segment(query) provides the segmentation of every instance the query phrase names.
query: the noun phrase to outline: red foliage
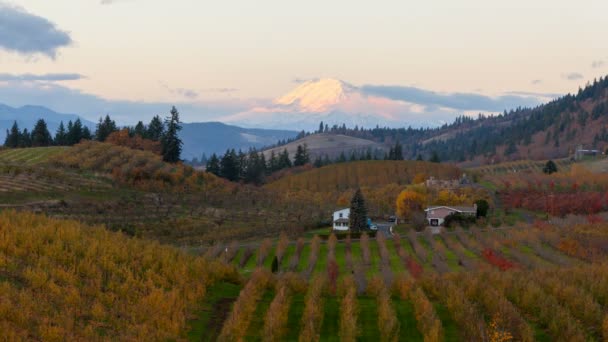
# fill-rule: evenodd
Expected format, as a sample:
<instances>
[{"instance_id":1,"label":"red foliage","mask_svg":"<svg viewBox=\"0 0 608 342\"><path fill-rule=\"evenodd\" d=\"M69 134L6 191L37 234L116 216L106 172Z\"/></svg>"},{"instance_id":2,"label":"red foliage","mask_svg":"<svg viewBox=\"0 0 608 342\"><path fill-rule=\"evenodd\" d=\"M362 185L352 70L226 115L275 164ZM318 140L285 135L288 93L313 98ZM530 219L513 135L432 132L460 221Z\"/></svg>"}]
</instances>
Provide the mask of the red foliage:
<instances>
[{"instance_id":1,"label":"red foliage","mask_svg":"<svg viewBox=\"0 0 608 342\"><path fill-rule=\"evenodd\" d=\"M415 278L420 278L423 272L423 269L421 265L416 262L413 258L409 257L406 260L406 265L411 275Z\"/></svg>"},{"instance_id":2,"label":"red foliage","mask_svg":"<svg viewBox=\"0 0 608 342\"><path fill-rule=\"evenodd\" d=\"M482 253L483 257L491 264L499 268L500 270L505 271L507 270L515 267L515 264L507 260L503 257L498 254L490 248L486 248Z\"/></svg>"},{"instance_id":3,"label":"red foliage","mask_svg":"<svg viewBox=\"0 0 608 342\"><path fill-rule=\"evenodd\" d=\"M601 192L594 191L572 192L552 192L530 191L526 189L520 189L518 190L513 190L503 193L502 200L507 208L522 208L534 211L545 212L555 216L564 216L568 214L587 215L595 214L608 208L607 199Z\"/></svg>"},{"instance_id":4,"label":"red foliage","mask_svg":"<svg viewBox=\"0 0 608 342\"><path fill-rule=\"evenodd\" d=\"M589 215L588 214L587 219L590 224L595 224L600 223L604 221L602 217L595 215Z\"/></svg>"}]
</instances>

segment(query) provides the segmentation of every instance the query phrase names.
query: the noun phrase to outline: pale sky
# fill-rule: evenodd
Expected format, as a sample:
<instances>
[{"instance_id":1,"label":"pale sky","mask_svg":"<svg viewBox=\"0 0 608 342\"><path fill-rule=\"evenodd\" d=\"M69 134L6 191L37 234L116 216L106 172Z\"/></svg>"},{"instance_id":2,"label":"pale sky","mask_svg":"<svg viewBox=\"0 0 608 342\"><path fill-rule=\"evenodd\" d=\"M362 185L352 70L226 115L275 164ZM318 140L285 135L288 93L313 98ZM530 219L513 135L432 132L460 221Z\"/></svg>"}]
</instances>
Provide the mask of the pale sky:
<instances>
[{"instance_id":1,"label":"pale sky","mask_svg":"<svg viewBox=\"0 0 608 342\"><path fill-rule=\"evenodd\" d=\"M404 86L445 93L473 93L488 96L497 96L519 92L562 94L573 92L588 81L608 73L608 26L607 21L608 1L522 0L500 1L476 0L383 1L325 0L292 1L282 0L235 0L215 1L193 0L117 0L111 1L91 0L0 0L0 12L14 17L15 11L42 18L55 25L54 30L66 33L70 41L37 52L12 45L10 33L2 35L3 25L0 18L0 73L9 78L50 74L79 74L83 79L45 82L106 100L120 100L136 102L185 102L213 105L271 99L282 95L296 86L293 80L323 77L337 78L358 86ZM29 87L43 87L38 81Z\"/></svg>"}]
</instances>

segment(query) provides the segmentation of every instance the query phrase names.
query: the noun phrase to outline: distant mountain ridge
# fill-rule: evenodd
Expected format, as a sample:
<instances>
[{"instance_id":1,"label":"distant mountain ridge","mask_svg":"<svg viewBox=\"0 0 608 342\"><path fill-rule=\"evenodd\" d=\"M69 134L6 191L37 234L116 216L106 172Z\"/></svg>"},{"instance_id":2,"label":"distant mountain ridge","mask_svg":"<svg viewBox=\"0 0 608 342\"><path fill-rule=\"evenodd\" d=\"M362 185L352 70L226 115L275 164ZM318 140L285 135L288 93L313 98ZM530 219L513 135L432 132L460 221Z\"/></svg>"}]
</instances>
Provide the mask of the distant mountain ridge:
<instances>
[{"instance_id":1,"label":"distant mountain ridge","mask_svg":"<svg viewBox=\"0 0 608 342\"><path fill-rule=\"evenodd\" d=\"M184 143L183 148L182 158L189 160L196 157L200 159L203 154L209 156L214 153L223 154L228 148L233 149L247 151L250 147L258 149L276 144L280 140L285 140L293 138L297 136L298 132L286 130L254 129L243 128L218 122L205 122L203 123L184 123L180 136Z\"/></svg>"},{"instance_id":2,"label":"distant mountain ridge","mask_svg":"<svg viewBox=\"0 0 608 342\"><path fill-rule=\"evenodd\" d=\"M75 121L79 117L83 124L93 130L96 124L75 114L65 114L56 112L48 108L41 106L28 105L16 108L4 104L0 104L0 144L3 144L6 134L6 130L11 128L14 122L16 121L20 129L27 128L30 132L37 120L44 119L50 132L54 135L61 121L63 121L66 126L69 120Z\"/></svg>"}]
</instances>

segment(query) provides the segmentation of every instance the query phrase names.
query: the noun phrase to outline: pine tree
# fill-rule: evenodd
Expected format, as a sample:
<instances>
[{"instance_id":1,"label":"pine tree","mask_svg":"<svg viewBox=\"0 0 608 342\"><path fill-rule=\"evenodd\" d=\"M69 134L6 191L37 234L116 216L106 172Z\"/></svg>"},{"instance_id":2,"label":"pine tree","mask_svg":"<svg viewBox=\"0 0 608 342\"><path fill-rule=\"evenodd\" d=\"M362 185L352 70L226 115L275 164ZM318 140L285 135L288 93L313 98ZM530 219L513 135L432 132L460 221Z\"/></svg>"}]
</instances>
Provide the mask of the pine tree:
<instances>
[{"instance_id":1,"label":"pine tree","mask_svg":"<svg viewBox=\"0 0 608 342\"><path fill-rule=\"evenodd\" d=\"M231 181L238 181L239 177L239 171L238 158L234 149L230 150L227 150L220 162L220 176L227 179Z\"/></svg>"},{"instance_id":2,"label":"pine tree","mask_svg":"<svg viewBox=\"0 0 608 342\"><path fill-rule=\"evenodd\" d=\"M145 126L142 121L138 121L138 122L134 128L133 131L134 135L138 135L143 138L146 138L147 134L147 130Z\"/></svg>"},{"instance_id":3,"label":"pine tree","mask_svg":"<svg viewBox=\"0 0 608 342\"><path fill-rule=\"evenodd\" d=\"M351 200L349 219L349 224L350 228L353 233L358 233L365 230L367 227L367 210L364 198L360 189L357 190Z\"/></svg>"},{"instance_id":4,"label":"pine tree","mask_svg":"<svg viewBox=\"0 0 608 342\"><path fill-rule=\"evenodd\" d=\"M67 143L67 135L63 121L61 121L55 135L55 142L54 140L55 145L61 146L65 146Z\"/></svg>"},{"instance_id":5,"label":"pine tree","mask_svg":"<svg viewBox=\"0 0 608 342\"><path fill-rule=\"evenodd\" d=\"M206 165L206 171L213 174L217 176L220 176L220 161L216 154L214 152Z\"/></svg>"},{"instance_id":6,"label":"pine tree","mask_svg":"<svg viewBox=\"0 0 608 342\"><path fill-rule=\"evenodd\" d=\"M19 147L21 135L18 125L16 121L15 120L10 130L10 132L7 131L7 135L5 140L5 144L4 144L6 147L15 148Z\"/></svg>"},{"instance_id":7,"label":"pine tree","mask_svg":"<svg viewBox=\"0 0 608 342\"><path fill-rule=\"evenodd\" d=\"M440 159L437 152L433 150L432 155L429 161L435 163L440 163Z\"/></svg>"},{"instance_id":8,"label":"pine tree","mask_svg":"<svg viewBox=\"0 0 608 342\"><path fill-rule=\"evenodd\" d=\"M47 124L43 119L39 119L36 123L32 131L31 136L31 145L35 147L50 146L53 141L51 135L48 130Z\"/></svg>"},{"instance_id":9,"label":"pine tree","mask_svg":"<svg viewBox=\"0 0 608 342\"><path fill-rule=\"evenodd\" d=\"M82 130L82 139L80 140L92 140L92 138L93 138L90 130L88 126L84 126Z\"/></svg>"},{"instance_id":10,"label":"pine tree","mask_svg":"<svg viewBox=\"0 0 608 342\"><path fill-rule=\"evenodd\" d=\"M310 162L310 159L308 153L306 144L302 145L297 145L297 150L294 159L294 166L301 166L305 165Z\"/></svg>"},{"instance_id":11,"label":"pine tree","mask_svg":"<svg viewBox=\"0 0 608 342\"><path fill-rule=\"evenodd\" d=\"M288 168L292 167L292 163L288 153L287 149L283 149L285 150L279 155L279 163L280 169Z\"/></svg>"},{"instance_id":12,"label":"pine tree","mask_svg":"<svg viewBox=\"0 0 608 342\"><path fill-rule=\"evenodd\" d=\"M165 128L163 123L160 117L158 115L153 117L149 125L148 126L147 131L146 138L155 141L160 141L164 133Z\"/></svg>"},{"instance_id":13,"label":"pine tree","mask_svg":"<svg viewBox=\"0 0 608 342\"><path fill-rule=\"evenodd\" d=\"M416 157L416 161L423 161L423 158L421 154L418 154L417 159Z\"/></svg>"},{"instance_id":14,"label":"pine tree","mask_svg":"<svg viewBox=\"0 0 608 342\"><path fill-rule=\"evenodd\" d=\"M96 140L101 141L101 142L105 141L110 134L118 130L116 123L108 116L110 115L106 115L105 119L99 119L99 123L97 125L95 135Z\"/></svg>"},{"instance_id":15,"label":"pine tree","mask_svg":"<svg viewBox=\"0 0 608 342\"><path fill-rule=\"evenodd\" d=\"M30 147L32 146L31 135L28 131L28 130L26 127L20 135L19 142L19 146L17 147Z\"/></svg>"},{"instance_id":16,"label":"pine tree","mask_svg":"<svg viewBox=\"0 0 608 342\"><path fill-rule=\"evenodd\" d=\"M269 159L267 168L270 173L273 173L279 170L280 168L279 160L276 155L274 151L275 150L272 150L270 155L270 159Z\"/></svg>"},{"instance_id":17,"label":"pine tree","mask_svg":"<svg viewBox=\"0 0 608 342\"><path fill-rule=\"evenodd\" d=\"M546 174L550 174L554 173L558 171L556 164L551 160L548 160L543 169L543 172Z\"/></svg>"},{"instance_id":18,"label":"pine tree","mask_svg":"<svg viewBox=\"0 0 608 342\"><path fill-rule=\"evenodd\" d=\"M182 140L179 138L178 133L182 128L180 124L179 113L175 107L172 107L170 114L170 116L166 118L165 123L167 129L161 140L161 143L163 159L165 162L175 163L181 160L180 159L182 148Z\"/></svg>"},{"instance_id":19,"label":"pine tree","mask_svg":"<svg viewBox=\"0 0 608 342\"><path fill-rule=\"evenodd\" d=\"M67 141L68 146L69 145L74 145L80 142L80 141L83 137L83 129L82 124L79 118L72 124L71 120L68 124Z\"/></svg>"},{"instance_id":20,"label":"pine tree","mask_svg":"<svg viewBox=\"0 0 608 342\"><path fill-rule=\"evenodd\" d=\"M323 121L321 121L319 127L317 134L318 133L323 133L324 129L324 125Z\"/></svg>"}]
</instances>

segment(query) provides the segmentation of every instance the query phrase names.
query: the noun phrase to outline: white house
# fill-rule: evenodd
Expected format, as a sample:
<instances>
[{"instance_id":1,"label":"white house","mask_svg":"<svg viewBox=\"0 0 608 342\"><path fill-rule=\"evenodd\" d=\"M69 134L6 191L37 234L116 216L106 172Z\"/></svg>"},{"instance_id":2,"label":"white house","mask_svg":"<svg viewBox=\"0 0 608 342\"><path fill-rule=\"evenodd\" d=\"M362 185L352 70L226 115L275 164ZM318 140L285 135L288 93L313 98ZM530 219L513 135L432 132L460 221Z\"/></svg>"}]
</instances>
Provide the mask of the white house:
<instances>
[{"instance_id":1,"label":"white house","mask_svg":"<svg viewBox=\"0 0 608 342\"><path fill-rule=\"evenodd\" d=\"M336 230L345 231L349 229L349 220L350 208L346 208L337 211L333 213L333 229Z\"/></svg>"}]
</instances>

